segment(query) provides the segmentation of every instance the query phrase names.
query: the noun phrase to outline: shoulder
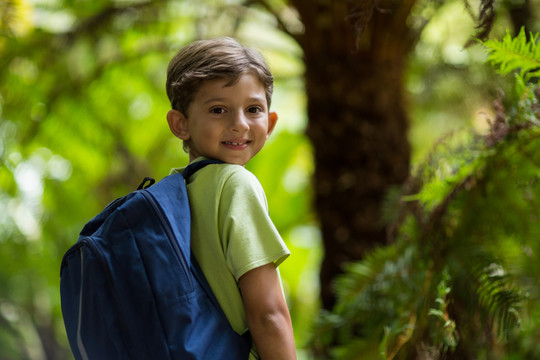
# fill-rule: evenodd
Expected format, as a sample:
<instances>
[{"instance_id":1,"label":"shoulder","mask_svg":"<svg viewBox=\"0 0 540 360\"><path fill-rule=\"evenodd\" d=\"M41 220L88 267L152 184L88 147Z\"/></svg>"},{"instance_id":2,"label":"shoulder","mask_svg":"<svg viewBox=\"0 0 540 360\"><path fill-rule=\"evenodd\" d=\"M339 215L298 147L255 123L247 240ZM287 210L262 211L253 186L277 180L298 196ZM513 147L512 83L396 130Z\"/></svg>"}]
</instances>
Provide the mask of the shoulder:
<instances>
[{"instance_id":1,"label":"shoulder","mask_svg":"<svg viewBox=\"0 0 540 360\"><path fill-rule=\"evenodd\" d=\"M260 182L254 174L240 165L226 164L213 164L207 166L194 175L198 176L195 182L201 184L201 187L215 194L215 199L220 204L220 208L224 210L230 210L240 208L256 208L267 209L268 207L265 193Z\"/></svg>"},{"instance_id":2,"label":"shoulder","mask_svg":"<svg viewBox=\"0 0 540 360\"><path fill-rule=\"evenodd\" d=\"M212 164L198 171L193 177L195 179L199 179L199 178L205 182L211 182L224 189L235 190L245 189L248 188L257 189L257 191L262 191L262 187L256 176L248 170L243 167L243 166L231 164Z\"/></svg>"},{"instance_id":3,"label":"shoulder","mask_svg":"<svg viewBox=\"0 0 540 360\"><path fill-rule=\"evenodd\" d=\"M259 181L255 175L251 172L243 167L239 165L224 164L224 171L227 175L226 179L228 183L229 182L239 186L251 186L260 187L261 185Z\"/></svg>"}]
</instances>

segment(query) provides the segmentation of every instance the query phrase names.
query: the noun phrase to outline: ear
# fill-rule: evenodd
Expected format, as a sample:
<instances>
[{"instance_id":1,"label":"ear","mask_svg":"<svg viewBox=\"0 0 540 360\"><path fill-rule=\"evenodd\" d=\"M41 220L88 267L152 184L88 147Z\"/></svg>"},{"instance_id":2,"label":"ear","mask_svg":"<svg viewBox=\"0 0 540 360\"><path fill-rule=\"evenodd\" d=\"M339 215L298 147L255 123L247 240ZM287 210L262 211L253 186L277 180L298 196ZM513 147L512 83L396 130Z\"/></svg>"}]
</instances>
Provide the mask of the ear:
<instances>
[{"instance_id":1,"label":"ear","mask_svg":"<svg viewBox=\"0 0 540 360\"><path fill-rule=\"evenodd\" d=\"M176 110L170 110L167 114L167 120L170 129L173 134L177 137L182 140L189 140L190 136L187 124L187 118L180 112Z\"/></svg>"},{"instance_id":2,"label":"ear","mask_svg":"<svg viewBox=\"0 0 540 360\"><path fill-rule=\"evenodd\" d=\"M278 117L277 113L272 111L272 112L269 113L268 118L268 126L267 139L273 131L278 119Z\"/></svg>"}]
</instances>

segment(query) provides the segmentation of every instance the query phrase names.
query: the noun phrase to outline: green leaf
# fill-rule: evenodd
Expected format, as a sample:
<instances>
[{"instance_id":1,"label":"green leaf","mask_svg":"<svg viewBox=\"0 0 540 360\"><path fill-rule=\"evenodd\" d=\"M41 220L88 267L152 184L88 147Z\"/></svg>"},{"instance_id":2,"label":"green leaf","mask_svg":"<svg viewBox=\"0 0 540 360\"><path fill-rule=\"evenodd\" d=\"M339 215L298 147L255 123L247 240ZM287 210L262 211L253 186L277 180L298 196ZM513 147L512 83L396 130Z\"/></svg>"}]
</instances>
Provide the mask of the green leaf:
<instances>
[{"instance_id":1,"label":"green leaf","mask_svg":"<svg viewBox=\"0 0 540 360\"><path fill-rule=\"evenodd\" d=\"M498 67L498 70L501 74L506 75L515 71L519 71L519 76L523 78L526 82L530 81L533 77L538 76L540 68L540 48L536 43L539 34L530 34L530 40L527 40L526 33L522 27L517 37L513 38L508 30L502 41L496 40L489 40L483 43L488 49L488 59L493 65Z\"/></svg>"}]
</instances>

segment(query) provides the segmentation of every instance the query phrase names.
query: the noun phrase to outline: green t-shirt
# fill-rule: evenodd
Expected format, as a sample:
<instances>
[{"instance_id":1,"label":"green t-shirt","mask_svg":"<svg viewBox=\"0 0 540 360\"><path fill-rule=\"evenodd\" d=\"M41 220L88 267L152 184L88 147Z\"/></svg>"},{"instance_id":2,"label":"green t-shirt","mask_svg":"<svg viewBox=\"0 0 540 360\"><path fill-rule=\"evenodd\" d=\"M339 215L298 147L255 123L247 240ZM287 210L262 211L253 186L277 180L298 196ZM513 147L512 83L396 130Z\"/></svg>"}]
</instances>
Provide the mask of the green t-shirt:
<instances>
[{"instance_id":1,"label":"green t-shirt","mask_svg":"<svg viewBox=\"0 0 540 360\"><path fill-rule=\"evenodd\" d=\"M276 267L288 257L290 253L269 216L266 198L260 182L253 174L240 165L226 164L211 164L196 172L188 181L187 188L192 218L192 231L191 240L192 250L215 295L234 330L242 335L248 328L243 304L237 282L242 275L253 269L273 262ZM173 172L180 172L184 169L174 169ZM202 157L193 161L202 161Z\"/></svg>"}]
</instances>

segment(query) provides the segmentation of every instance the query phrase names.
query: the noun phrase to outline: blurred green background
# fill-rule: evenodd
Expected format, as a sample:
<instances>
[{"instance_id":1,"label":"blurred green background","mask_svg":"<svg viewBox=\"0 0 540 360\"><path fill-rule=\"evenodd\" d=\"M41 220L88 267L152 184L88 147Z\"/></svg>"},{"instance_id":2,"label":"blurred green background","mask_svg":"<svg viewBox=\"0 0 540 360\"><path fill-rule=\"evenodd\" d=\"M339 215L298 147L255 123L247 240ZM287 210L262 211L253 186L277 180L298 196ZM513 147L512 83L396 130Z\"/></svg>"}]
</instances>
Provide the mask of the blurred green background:
<instances>
[{"instance_id":1,"label":"blurred green background","mask_svg":"<svg viewBox=\"0 0 540 360\"><path fill-rule=\"evenodd\" d=\"M299 358L311 358L315 320L319 314L319 268L323 254L322 237L313 204L312 176L314 171L313 145L304 133L308 122L304 77L304 54L297 42L284 32L271 9L277 9L290 30L301 33L304 19L284 0L252 1L228 0L170 1L108 0L0 0L0 359L71 359L60 310L59 271L62 255L76 240L81 227L111 200L133 190L144 176L164 177L172 167L183 166L188 161L180 143L169 131L165 117L169 105L165 92L165 77L168 61L178 49L195 39L232 35L245 45L258 48L267 59L276 79L272 108L280 114L277 128L265 148L247 167L260 178L268 198L271 216L293 254L280 268L292 316ZM478 134L488 134L489 120L497 117L492 102L501 90L512 91L512 77L504 78L486 63L486 48L478 43L466 46L476 32L477 20L469 14L462 0L418 1L410 20L421 17L427 20L408 58L404 83L410 122L408 136L413 167L424 163L434 144L443 136L461 129ZM527 10L528 31L540 31L540 1L500 1L490 38L501 39L507 30L517 33L511 9ZM327 358L393 358L387 352L374 355L334 353ZM516 351L515 359L526 359L539 352ZM531 332L538 333L539 318L531 315L535 322L527 325ZM523 248L508 241L508 251L522 252ZM504 358L488 352L477 359ZM480 2L471 1L468 5L476 12ZM536 335L525 340L533 343L540 338ZM534 171L529 180L538 178Z\"/></svg>"}]
</instances>

